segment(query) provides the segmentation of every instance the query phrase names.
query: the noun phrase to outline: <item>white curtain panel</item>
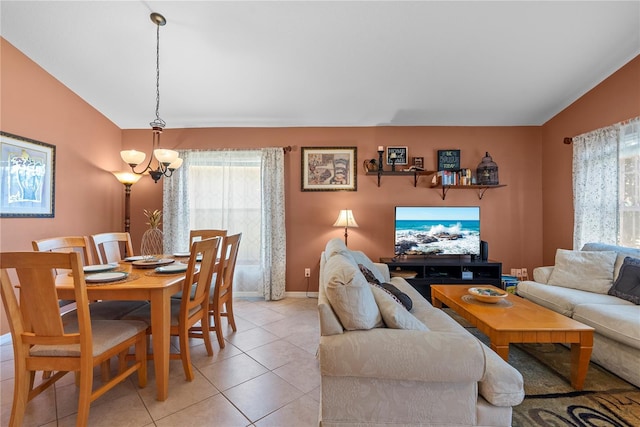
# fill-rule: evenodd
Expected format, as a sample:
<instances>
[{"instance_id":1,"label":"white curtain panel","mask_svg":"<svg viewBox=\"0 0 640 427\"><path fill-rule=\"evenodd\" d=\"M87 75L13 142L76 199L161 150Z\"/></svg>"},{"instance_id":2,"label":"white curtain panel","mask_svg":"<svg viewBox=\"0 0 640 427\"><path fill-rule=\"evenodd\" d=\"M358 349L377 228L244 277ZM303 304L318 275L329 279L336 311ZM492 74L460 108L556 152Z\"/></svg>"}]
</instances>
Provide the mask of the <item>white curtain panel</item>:
<instances>
[{"instance_id":1,"label":"white curtain panel","mask_svg":"<svg viewBox=\"0 0 640 427\"><path fill-rule=\"evenodd\" d=\"M573 177L574 229L573 248L578 251L586 242L596 242L608 244L616 244L618 225L618 142L620 130L620 125L614 125L583 134L573 138Z\"/></svg>"},{"instance_id":2,"label":"white curtain panel","mask_svg":"<svg viewBox=\"0 0 640 427\"><path fill-rule=\"evenodd\" d=\"M218 150L180 150L180 155L184 160L183 164L170 179L164 179L164 245L170 252L187 251L189 246L189 229L226 229L229 234L242 233L234 281L234 292L259 295L268 300L284 298L285 270L284 189L284 154L282 148L265 148L253 150L222 149Z\"/></svg>"}]
</instances>

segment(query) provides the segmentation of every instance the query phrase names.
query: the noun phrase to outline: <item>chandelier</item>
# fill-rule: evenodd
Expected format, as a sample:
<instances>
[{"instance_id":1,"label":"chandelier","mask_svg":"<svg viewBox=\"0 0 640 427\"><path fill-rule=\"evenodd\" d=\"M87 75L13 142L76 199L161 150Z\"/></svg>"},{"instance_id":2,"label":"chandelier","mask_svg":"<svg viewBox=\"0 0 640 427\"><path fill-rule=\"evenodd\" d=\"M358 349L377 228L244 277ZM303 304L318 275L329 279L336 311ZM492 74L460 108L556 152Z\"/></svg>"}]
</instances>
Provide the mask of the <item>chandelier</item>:
<instances>
[{"instance_id":1,"label":"chandelier","mask_svg":"<svg viewBox=\"0 0 640 427\"><path fill-rule=\"evenodd\" d=\"M176 169L180 167L183 161L179 156L178 152L174 150L164 149L160 148L160 139L163 129L166 125L165 121L160 118L159 113L160 98L159 83L160 70L159 65L159 29L166 24L166 19L161 14L153 12L150 16L151 21L157 26L157 32L156 37L157 41L156 52L156 107L155 112L156 118L150 124L153 133L152 148L152 153L146 166L141 172L134 170L137 166L145 161L146 153L134 150L125 150L121 151L121 158L130 166L132 171L136 174L141 175L148 172L156 184L163 176L170 177ZM157 164L155 168L151 167L152 162L155 157Z\"/></svg>"}]
</instances>

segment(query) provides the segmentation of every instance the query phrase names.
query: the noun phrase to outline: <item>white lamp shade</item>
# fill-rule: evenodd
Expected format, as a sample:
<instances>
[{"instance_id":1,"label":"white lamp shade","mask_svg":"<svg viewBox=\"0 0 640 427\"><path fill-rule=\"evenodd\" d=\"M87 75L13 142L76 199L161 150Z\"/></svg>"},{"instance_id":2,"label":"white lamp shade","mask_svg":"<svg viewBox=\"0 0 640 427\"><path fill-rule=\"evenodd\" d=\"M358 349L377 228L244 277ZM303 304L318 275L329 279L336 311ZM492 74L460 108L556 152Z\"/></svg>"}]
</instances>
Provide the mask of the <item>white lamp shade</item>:
<instances>
[{"instance_id":1,"label":"white lamp shade","mask_svg":"<svg viewBox=\"0 0 640 427\"><path fill-rule=\"evenodd\" d=\"M114 171L113 173L120 183L125 184L130 184L132 185L136 183L142 176L142 175L129 172Z\"/></svg>"},{"instance_id":2,"label":"white lamp shade","mask_svg":"<svg viewBox=\"0 0 640 427\"><path fill-rule=\"evenodd\" d=\"M172 162L168 167L169 169L173 170L177 169L182 165L183 161L183 159L182 158L178 158Z\"/></svg>"},{"instance_id":3,"label":"white lamp shade","mask_svg":"<svg viewBox=\"0 0 640 427\"><path fill-rule=\"evenodd\" d=\"M165 149L155 149L153 153L155 157L159 162L163 164L168 165L177 160L179 155L177 151Z\"/></svg>"},{"instance_id":4,"label":"white lamp shade","mask_svg":"<svg viewBox=\"0 0 640 427\"><path fill-rule=\"evenodd\" d=\"M358 226L351 210L341 210L336 221L333 225L335 227L348 227L357 228Z\"/></svg>"},{"instance_id":5,"label":"white lamp shade","mask_svg":"<svg viewBox=\"0 0 640 427\"><path fill-rule=\"evenodd\" d=\"M120 154L123 161L130 165L137 165L143 162L146 157L146 153L135 150L124 150L120 152Z\"/></svg>"}]
</instances>

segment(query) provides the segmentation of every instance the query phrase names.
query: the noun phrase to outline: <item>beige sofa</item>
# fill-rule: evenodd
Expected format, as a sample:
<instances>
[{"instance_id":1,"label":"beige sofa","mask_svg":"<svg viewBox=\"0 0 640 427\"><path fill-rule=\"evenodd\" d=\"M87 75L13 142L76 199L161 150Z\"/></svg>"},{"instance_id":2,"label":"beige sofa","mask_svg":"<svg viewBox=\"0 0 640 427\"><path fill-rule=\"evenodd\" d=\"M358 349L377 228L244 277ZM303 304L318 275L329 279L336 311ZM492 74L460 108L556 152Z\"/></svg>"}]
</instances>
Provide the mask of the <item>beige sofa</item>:
<instances>
[{"instance_id":1,"label":"beige sofa","mask_svg":"<svg viewBox=\"0 0 640 427\"><path fill-rule=\"evenodd\" d=\"M556 262L554 266L537 267L533 272L533 281L518 282L516 294L594 328L594 343L591 360L640 388L640 305L613 295L609 295L608 291L619 276L625 257L640 258L640 250L618 246L595 243L587 243L580 252L559 250L556 255Z\"/></svg>"},{"instance_id":2,"label":"beige sofa","mask_svg":"<svg viewBox=\"0 0 640 427\"><path fill-rule=\"evenodd\" d=\"M361 252L348 250L341 239L334 239L327 244L320 261L320 280L318 305L321 333L319 351L321 382L320 426L329 426L511 426L512 406L520 404L524 397L523 380L521 374L494 353L444 312L433 307L402 278L390 278L386 264L373 263ZM410 312L379 287L369 284L360 270L358 264L365 266L386 283L391 283L412 299L413 306Z\"/></svg>"}]
</instances>

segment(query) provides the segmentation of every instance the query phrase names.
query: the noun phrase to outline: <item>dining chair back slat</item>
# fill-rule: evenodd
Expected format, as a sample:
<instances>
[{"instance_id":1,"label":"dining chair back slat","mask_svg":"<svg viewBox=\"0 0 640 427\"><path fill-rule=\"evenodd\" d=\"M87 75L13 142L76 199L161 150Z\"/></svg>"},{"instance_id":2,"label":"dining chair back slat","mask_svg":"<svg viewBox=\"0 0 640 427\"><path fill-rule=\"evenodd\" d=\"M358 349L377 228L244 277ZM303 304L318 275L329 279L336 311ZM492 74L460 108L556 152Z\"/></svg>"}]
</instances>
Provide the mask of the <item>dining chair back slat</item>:
<instances>
[{"instance_id":1,"label":"dining chair back slat","mask_svg":"<svg viewBox=\"0 0 640 427\"><path fill-rule=\"evenodd\" d=\"M94 263L92 254L91 245L88 238L85 236L62 236L32 241L32 246L34 251L45 252L69 252L74 251L79 252L82 256L82 265L91 265Z\"/></svg>"},{"instance_id":2,"label":"dining chair back slat","mask_svg":"<svg viewBox=\"0 0 640 427\"><path fill-rule=\"evenodd\" d=\"M118 262L129 256L133 256L133 248L131 238L129 232L109 232L105 233L101 233L90 236L93 246L95 258L99 263L104 264L112 262Z\"/></svg>"},{"instance_id":3,"label":"dining chair back slat","mask_svg":"<svg viewBox=\"0 0 640 427\"><path fill-rule=\"evenodd\" d=\"M190 246L194 241L206 239L216 237L223 237L227 235L227 230L217 229L197 229L193 230L190 230L190 235L189 242Z\"/></svg>"},{"instance_id":4,"label":"dining chair back slat","mask_svg":"<svg viewBox=\"0 0 640 427\"><path fill-rule=\"evenodd\" d=\"M9 426L22 426L27 403L70 371L78 372L79 381L77 426L87 425L90 403L121 382L130 375L137 371L140 388L146 386L146 326L143 322L99 321L94 325L91 321L85 281L79 254L75 252L66 253L54 252L0 252L0 292L10 327L14 352L15 377L13 402ZM59 314L56 287L56 269L69 270L74 283L74 292L77 309L77 322L64 327ZM93 368L114 357L127 351L133 345L136 349L135 363L128 367L123 365L114 378L101 384L94 389ZM57 372L34 387L34 375L36 371ZM21 296L19 303L14 290L18 285Z\"/></svg>"}]
</instances>

